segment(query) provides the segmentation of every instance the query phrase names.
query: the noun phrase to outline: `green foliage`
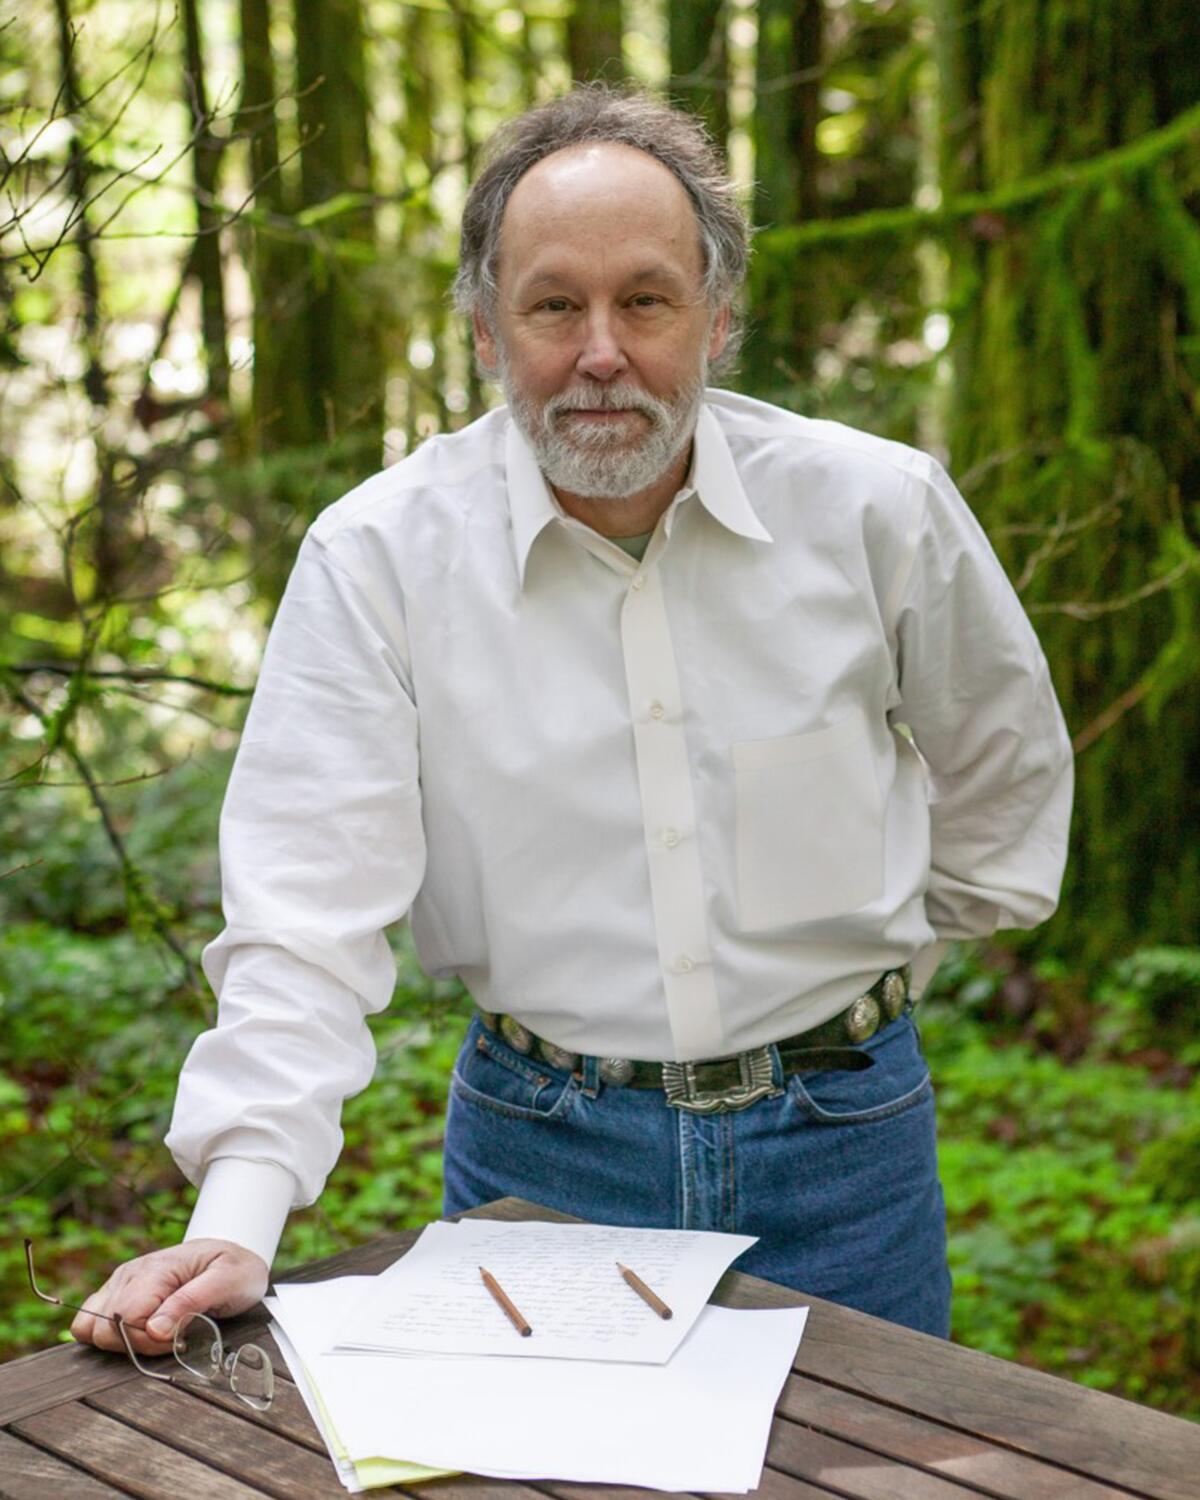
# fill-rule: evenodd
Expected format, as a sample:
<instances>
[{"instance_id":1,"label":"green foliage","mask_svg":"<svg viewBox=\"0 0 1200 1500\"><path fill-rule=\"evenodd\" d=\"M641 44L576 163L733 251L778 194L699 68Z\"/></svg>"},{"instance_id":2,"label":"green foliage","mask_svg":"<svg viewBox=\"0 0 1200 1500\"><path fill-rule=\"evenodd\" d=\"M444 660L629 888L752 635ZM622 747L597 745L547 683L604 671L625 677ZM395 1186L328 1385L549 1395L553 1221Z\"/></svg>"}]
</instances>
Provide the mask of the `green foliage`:
<instances>
[{"instance_id":1,"label":"green foliage","mask_svg":"<svg viewBox=\"0 0 1200 1500\"><path fill-rule=\"evenodd\" d=\"M1190 988L1192 1014L1200 981L1200 951L1146 951L1118 964L1091 1001L1093 1039L1085 1055L1066 1060L997 1022L1007 969L960 950L951 955L923 1012L920 1028L938 1091L941 1171L947 1200L954 1285L954 1337L965 1344L1183 1414L1195 1414L1200 1396L1200 1239L1182 1230L1200 1216L1200 1081L1189 1068L1158 1071L1113 1059L1135 1053L1139 1036L1156 1025L1156 975L1173 995Z\"/></svg>"}]
</instances>

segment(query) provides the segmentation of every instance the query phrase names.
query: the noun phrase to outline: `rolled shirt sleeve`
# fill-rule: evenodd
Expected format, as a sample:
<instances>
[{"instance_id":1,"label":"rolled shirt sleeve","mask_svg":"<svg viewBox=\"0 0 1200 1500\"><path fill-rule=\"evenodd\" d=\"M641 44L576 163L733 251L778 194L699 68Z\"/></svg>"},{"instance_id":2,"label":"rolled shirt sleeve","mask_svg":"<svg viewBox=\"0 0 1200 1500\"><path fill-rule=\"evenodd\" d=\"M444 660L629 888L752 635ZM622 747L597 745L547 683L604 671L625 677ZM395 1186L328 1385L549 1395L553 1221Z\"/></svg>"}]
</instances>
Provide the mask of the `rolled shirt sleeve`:
<instances>
[{"instance_id":1,"label":"rolled shirt sleeve","mask_svg":"<svg viewBox=\"0 0 1200 1500\"><path fill-rule=\"evenodd\" d=\"M203 953L204 970L218 996L218 1024L195 1041L182 1070L167 1146L184 1174L202 1190L187 1238L204 1234L246 1243L270 1262L288 1209L315 1202L341 1151L341 1105L372 1078L377 1054L365 1017L386 1007L392 995L396 969L383 929L406 914L423 877L425 854L419 791L417 725L398 592L359 584L323 542L309 533L276 617L223 808L220 838L225 931Z\"/></svg>"},{"instance_id":2,"label":"rolled shirt sleeve","mask_svg":"<svg viewBox=\"0 0 1200 1500\"><path fill-rule=\"evenodd\" d=\"M939 940L979 937L1005 927L1031 928L1055 910L1066 857L1073 786L1073 755L1067 731L1041 647L1018 598L975 517L941 467L929 459L927 475L918 478L916 541L897 616L900 703L892 718L908 725L927 767L930 785L931 870L926 899L927 916Z\"/></svg>"}]
</instances>

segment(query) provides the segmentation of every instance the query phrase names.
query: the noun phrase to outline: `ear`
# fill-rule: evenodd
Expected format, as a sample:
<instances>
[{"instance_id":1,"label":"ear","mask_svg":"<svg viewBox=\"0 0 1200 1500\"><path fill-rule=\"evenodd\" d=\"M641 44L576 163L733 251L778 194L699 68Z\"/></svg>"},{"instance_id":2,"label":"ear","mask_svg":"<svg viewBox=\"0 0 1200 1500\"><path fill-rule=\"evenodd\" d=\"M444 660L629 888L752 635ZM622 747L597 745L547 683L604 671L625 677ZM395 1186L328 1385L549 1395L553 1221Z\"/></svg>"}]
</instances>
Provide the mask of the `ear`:
<instances>
[{"instance_id":1,"label":"ear","mask_svg":"<svg viewBox=\"0 0 1200 1500\"><path fill-rule=\"evenodd\" d=\"M497 370L497 350L493 332L480 311L476 309L472 315L472 327L478 362L485 373L492 374Z\"/></svg>"},{"instance_id":2,"label":"ear","mask_svg":"<svg viewBox=\"0 0 1200 1500\"><path fill-rule=\"evenodd\" d=\"M708 350L708 357L710 361L717 359L723 351L728 340L731 320L730 304L726 303L719 308L713 319L709 333Z\"/></svg>"}]
</instances>

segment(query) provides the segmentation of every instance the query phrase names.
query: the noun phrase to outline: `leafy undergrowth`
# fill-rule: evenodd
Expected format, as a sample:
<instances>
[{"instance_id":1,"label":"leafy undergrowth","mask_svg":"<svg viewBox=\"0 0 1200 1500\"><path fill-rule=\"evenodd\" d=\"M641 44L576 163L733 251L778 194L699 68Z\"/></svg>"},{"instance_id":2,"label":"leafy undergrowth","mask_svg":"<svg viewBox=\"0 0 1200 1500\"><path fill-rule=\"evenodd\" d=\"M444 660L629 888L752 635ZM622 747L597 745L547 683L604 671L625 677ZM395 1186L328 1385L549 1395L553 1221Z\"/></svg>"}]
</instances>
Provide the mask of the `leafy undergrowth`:
<instances>
[{"instance_id":1,"label":"leafy undergrowth","mask_svg":"<svg viewBox=\"0 0 1200 1500\"><path fill-rule=\"evenodd\" d=\"M1077 1017L1057 992L1065 977L1051 969L1016 1016L1005 1013L1003 969L986 969L978 958L953 954L921 1016L922 1036L938 1091L941 1172L947 1200L954 1288L954 1337L961 1343L1184 1415L1200 1417L1200 1082L1182 1057L1190 1055L1186 1037L1173 1048L1163 1000L1162 972L1168 969L1184 987L1192 986L1197 954L1159 950L1141 964L1120 965L1092 998L1091 1047L1081 1052Z\"/></svg>"},{"instance_id":2,"label":"leafy undergrowth","mask_svg":"<svg viewBox=\"0 0 1200 1500\"><path fill-rule=\"evenodd\" d=\"M1178 1413L1200 1415L1200 1093L1184 1020L1196 994L1197 954L1159 950L1119 965L1091 997L1081 1022L1078 986L1068 973L1025 970L1005 953L951 955L921 1013L922 1034L939 1092L942 1170L949 1210L958 1341ZM12 923L0 939L0 1193L8 1232L0 1242L0 1359L64 1339L69 1316L34 1301L25 1287L21 1238L34 1238L41 1281L66 1299L78 1302L120 1260L180 1237L193 1196L162 1148L179 1061L207 1019L207 1007L175 982L176 968L127 931L73 932L38 919ZM292 1215L276 1262L283 1267L434 1217L440 1208L441 1133L447 1078L468 1014L455 985L433 985L419 973L403 933L396 939L401 979L392 1010L370 1021L380 1055L376 1080L344 1110L345 1150L318 1205Z\"/></svg>"}]
</instances>

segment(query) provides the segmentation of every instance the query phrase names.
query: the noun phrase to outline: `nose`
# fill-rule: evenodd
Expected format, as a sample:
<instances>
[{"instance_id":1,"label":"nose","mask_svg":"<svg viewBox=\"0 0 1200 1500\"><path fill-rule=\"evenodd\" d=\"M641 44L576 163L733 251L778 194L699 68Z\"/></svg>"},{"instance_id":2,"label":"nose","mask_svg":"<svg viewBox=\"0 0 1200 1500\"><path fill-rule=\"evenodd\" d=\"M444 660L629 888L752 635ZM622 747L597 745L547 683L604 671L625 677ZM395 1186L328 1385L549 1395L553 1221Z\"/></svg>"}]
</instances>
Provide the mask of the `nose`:
<instances>
[{"instance_id":1,"label":"nose","mask_svg":"<svg viewBox=\"0 0 1200 1500\"><path fill-rule=\"evenodd\" d=\"M606 309L598 309L588 313L584 331L583 345L576 363L577 372L599 381L607 381L622 374L629 366L610 312Z\"/></svg>"}]
</instances>

